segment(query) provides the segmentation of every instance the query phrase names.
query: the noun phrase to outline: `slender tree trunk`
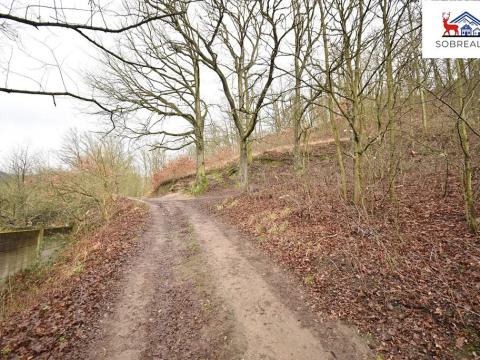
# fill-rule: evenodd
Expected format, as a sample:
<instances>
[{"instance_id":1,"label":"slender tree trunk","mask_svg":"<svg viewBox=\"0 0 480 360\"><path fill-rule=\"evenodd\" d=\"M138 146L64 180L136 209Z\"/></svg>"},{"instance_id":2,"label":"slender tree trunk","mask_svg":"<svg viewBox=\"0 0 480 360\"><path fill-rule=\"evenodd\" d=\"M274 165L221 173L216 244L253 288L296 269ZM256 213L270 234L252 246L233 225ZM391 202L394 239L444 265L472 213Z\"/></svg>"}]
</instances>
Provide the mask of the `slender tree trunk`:
<instances>
[{"instance_id":1,"label":"slender tree trunk","mask_svg":"<svg viewBox=\"0 0 480 360\"><path fill-rule=\"evenodd\" d=\"M426 133L427 127L427 113L425 99L425 91L423 86L423 82L420 77L420 67L419 63L420 61L416 55L414 55L412 60L413 64L413 67L415 82L419 90L420 99L422 108L422 124L424 132ZM410 6L407 6L407 10L409 21L409 27L412 32L414 28L413 18Z\"/></svg>"},{"instance_id":2,"label":"slender tree trunk","mask_svg":"<svg viewBox=\"0 0 480 360\"><path fill-rule=\"evenodd\" d=\"M302 138L302 119L301 98L302 76L306 59L302 58L302 49L310 39L305 32L304 27L310 26L309 19L310 14L302 12L302 0L293 0L291 3L293 16L294 50L294 68L295 84L293 102L293 135L294 139L293 158L295 171L300 172L304 169L304 153L301 146Z\"/></svg>"},{"instance_id":3,"label":"slender tree trunk","mask_svg":"<svg viewBox=\"0 0 480 360\"><path fill-rule=\"evenodd\" d=\"M195 192L203 192L207 185L206 171L205 162L205 158L204 141L203 134L197 134L196 137L196 173Z\"/></svg>"},{"instance_id":4,"label":"slender tree trunk","mask_svg":"<svg viewBox=\"0 0 480 360\"><path fill-rule=\"evenodd\" d=\"M453 73L452 69L451 60L448 58L446 59L445 60L447 71L447 87L451 85L453 81Z\"/></svg>"},{"instance_id":5,"label":"slender tree trunk","mask_svg":"<svg viewBox=\"0 0 480 360\"><path fill-rule=\"evenodd\" d=\"M355 140L354 147L354 176L353 197L354 203L358 205L363 205L363 199L362 182L361 175L362 161L361 144Z\"/></svg>"},{"instance_id":6,"label":"slender tree trunk","mask_svg":"<svg viewBox=\"0 0 480 360\"><path fill-rule=\"evenodd\" d=\"M473 232L477 232L478 229L477 224L474 198L472 182L473 174L473 170L468 132L465 122L467 119L467 113L465 107L465 92L463 83L468 79L465 70L464 59L457 59L456 62L458 73L456 91L459 99L460 113L460 118L457 122L457 127L459 139L463 154L464 162L462 178L463 178L463 184L465 207L465 215L468 227Z\"/></svg>"},{"instance_id":7,"label":"slender tree trunk","mask_svg":"<svg viewBox=\"0 0 480 360\"><path fill-rule=\"evenodd\" d=\"M194 126L195 134L196 158L196 179L194 193L200 193L206 190L208 184L206 176L205 159L204 127L204 119L206 114L202 114L201 99L201 93L200 84L201 82L199 60L195 56L193 64L194 66L195 92L194 90L195 98L195 102L194 106L195 110L195 122Z\"/></svg>"},{"instance_id":8,"label":"slender tree trunk","mask_svg":"<svg viewBox=\"0 0 480 360\"><path fill-rule=\"evenodd\" d=\"M365 124L364 125L361 116L361 107L360 100L358 96L358 80L360 79L359 71L359 67L356 67L354 80L352 86L352 119L350 120L353 126L354 135L353 139L354 141L353 148L354 157L353 198L354 204L364 207L364 203L362 178L363 142L363 136Z\"/></svg>"},{"instance_id":9,"label":"slender tree trunk","mask_svg":"<svg viewBox=\"0 0 480 360\"><path fill-rule=\"evenodd\" d=\"M283 110L281 113L279 106L279 101L275 101L274 103L273 101L273 113L274 129L275 133L279 134L282 130L282 115L284 115L284 114Z\"/></svg>"},{"instance_id":10,"label":"slender tree trunk","mask_svg":"<svg viewBox=\"0 0 480 360\"><path fill-rule=\"evenodd\" d=\"M425 94L425 90L423 89L423 85L419 85L421 86L419 92L420 90L420 97L422 109L422 125L425 132L426 134L427 128L427 123L428 119L427 112Z\"/></svg>"},{"instance_id":11,"label":"slender tree trunk","mask_svg":"<svg viewBox=\"0 0 480 360\"><path fill-rule=\"evenodd\" d=\"M480 81L480 59L471 59L472 79L473 81L478 82ZM473 102L471 108L478 109L480 104L480 88L476 87L475 86L474 93L475 91L475 96L472 100ZM480 128L480 114L478 111L474 111L472 115L472 121L475 121L476 126Z\"/></svg>"},{"instance_id":12,"label":"slender tree trunk","mask_svg":"<svg viewBox=\"0 0 480 360\"><path fill-rule=\"evenodd\" d=\"M418 61L420 60L416 59L415 60L415 71L416 81L418 85L421 104L422 110L422 124L424 132L426 133L427 129L427 111L426 106L425 91L423 86L423 82L421 78L420 73Z\"/></svg>"},{"instance_id":13,"label":"slender tree trunk","mask_svg":"<svg viewBox=\"0 0 480 360\"><path fill-rule=\"evenodd\" d=\"M325 66L327 73L327 88L329 93L328 96L328 117L334 138L336 150L337 160L339 168L341 185L340 186L341 193L344 199L347 200L347 187L346 174L343 157L342 150L338 128L334 112L334 96L331 72L330 68L329 47L326 22L325 17L325 13L322 0L320 2L321 26L323 45Z\"/></svg>"},{"instance_id":14,"label":"slender tree trunk","mask_svg":"<svg viewBox=\"0 0 480 360\"><path fill-rule=\"evenodd\" d=\"M293 132L294 140L294 146L293 150L294 160L294 169L299 173L303 168L303 158L301 148L301 124L300 103L301 99L300 88L300 80L297 75L295 82L295 91L293 104L294 108L294 114L293 118L294 126Z\"/></svg>"},{"instance_id":15,"label":"slender tree trunk","mask_svg":"<svg viewBox=\"0 0 480 360\"><path fill-rule=\"evenodd\" d=\"M362 76L361 62L362 46L362 40L363 22L360 20L356 41L356 49L353 56L354 60L352 69L352 63L350 59L347 63L348 70L351 79L350 90L352 98L352 115L351 124L353 125L354 137L354 186L353 197L355 204L364 207L363 184L363 170L362 166L363 150L363 135L366 128L366 123L363 117L364 110L360 95L360 84ZM351 57L349 47L350 40L347 36L347 46L345 46L345 56ZM360 0L358 4L359 14L363 14L364 10L364 1Z\"/></svg>"},{"instance_id":16,"label":"slender tree trunk","mask_svg":"<svg viewBox=\"0 0 480 360\"><path fill-rule=\"evenodd\" d=\"M411 139L415 138L414 137L414 125L416 122L416 117L414 113L416 107L415 90L414 92L415 85L415 81L412 77L408 83L409 87L409 101L408 99L410 117L409 126L409 134ZM415 148L416 142L411 140L410 144L413 150Z\"/></svg>"},{"instance_id":17,"label":"slender tree trunk","mask_svg":"<svg viewBox=\"0 0 480 360\"><path fill-rule=\"evenodd\" d=\"M441 90L442 89L442 85L441 76L435 59L431 59L431 63L433 71L434 76L435 92L437 92Z\"/></svg>"},{"instance_id":18,"label":"slender tree trunk","mask_svg":"<svg viewBox=\"0 0 480 360\"><path fill-rule=\"evenodd\" d=\"M384 44L386 53L385 64L386 77L387 99L386 109L387 113L387 122L390 135L389 163L388 167L389 189L389 194L391 199L395 199L395 181L397 169L396 144L396 125L393 112L394 100L393 58L391 42L390 26L388 22L388 0L383 0L381 4L384 30Z\"/></svg>"},{"instance_id":19,"label":"slender tree trunk","mask_svg":"<svg viewBox=\"0 0 480 360\"><path fill-rule=\"evenodd\" d=\"M242 137L241 137L239 142L240 148L239 174L240 186L240 188L244 191L248 191L248 185L249 187L248 180L248 141Z\"/></svg>"},{"instance_id":20,"label":"slender tree trunk","mask_svg":"<svg viewBox=\"0 0 480 360\"><path fill-rule=\"evenodd\" d=\"M364 206L363 192L362 181L362 161L363 155L362 150L362 132L358 111L355 109L358 105L354 103L354 115L353 124L357 132L354 136L353 140L354 142L353 146L354 160L353 192L353 200L356 205Z\"/></svg>"},{"instance_id":21,"label":"slender tree trunk","mask_svg":"<svg viewBox=\"0 0 480 360\"><path fill-rule=\"evenodd\" d=\"M360 110L360 100L358 96L359 67L356 67L354 72L353 81L351 85L352 101L351 118L350 122L352 125L352 130L354 131L353 138L354 169L353 182L353 200L356 205L364 206L362 179L362 174L363 142L362 144L364 126L362 122ZM350 70L351 66L349 66Z\"/></svg>"},{"instance_id":22,"label":"slender tree trunk","mask_svg":"<svg viewBox=\"0 0 480 360\"><path fill-rule=\"evenodd\" d=\"M468 227L473 232L478 232L478 223L477 225L475 206L472 182L473 174L473 169L471 156L470 151L470 147L467 129L465 122L460 120L458 127L459 135L464 157L463 182L464 193L465 209L465 215Z\"/></svg>"},{"instance_id":23,"label":"slender tree trunk","mask_svg":"<svg viewBox=\"0 0 480 360\"><path fill-rule=\"evenodd\" d=\"M334 102L330 93L328 96L328 113L330 125L331 126L336 148L337 162L339 167L340 177L340 188L342 196L346 201L347 197L347 189L346 172L343 157L342 149L342 145L340 139L339 132L337 124L333 110Z\"/></svg>"}]
</instances>

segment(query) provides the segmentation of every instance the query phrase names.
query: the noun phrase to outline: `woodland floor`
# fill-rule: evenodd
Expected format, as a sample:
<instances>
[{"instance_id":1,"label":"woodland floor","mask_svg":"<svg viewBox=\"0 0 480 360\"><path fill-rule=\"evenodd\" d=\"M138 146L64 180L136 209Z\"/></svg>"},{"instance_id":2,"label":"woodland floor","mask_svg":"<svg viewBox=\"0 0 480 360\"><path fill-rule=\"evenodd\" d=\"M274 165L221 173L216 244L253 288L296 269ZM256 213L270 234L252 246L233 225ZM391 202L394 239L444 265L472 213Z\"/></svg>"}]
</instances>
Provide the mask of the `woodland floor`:
<instances>
[{"instance_id":1,"label":"woodland floor","mask_svg":"<svg viewBox=\"0 0 480 360\"><path fill-rule=\"evenodd\" d=\"M3 313L0 322L0 357L16 359L60 359L75 358L84 351L84 347L95 335L95 324L113 305L114 300L120 290L119 283L123 276L124 269L128 268L128 259L141 250L142 245L138 237L148 221L149 215L145 208L131 201L119 200L109 225L98 228L90 234L80 234L74 243L64 249L54 263L31 269L18 274L13 280L13 291L2 294Z\"/></svg>"},{"instance_id":2,"label":"woodland floor","mask_svg":"<svg viewBox=\"0 0 480 360\"><path fill-rule=\"evenodd\" d=\"M480 357L480 237L469 232L464 221L462 193L455 168L446 173L441 157L417 153L406 159L402 176L397 179L396 202L389 201L386 189L378 185L369 189L367 213L362 211L340 199L336 174L334 147L314 148L306 173L300 176L292 172L291 156L287 153L270 152L257 159L252 166L251 183L252 191L248 194L235 194L225 199L211 202L209 208L212 213L222 218L224 222L242 230L245 237L271 257L278 265L296 275L297 283L303 283L307 294L305 301L310 304L312 312L324 319L333 319L357 326L379 358L404 359L476 359ZM211 179L216 192L232 187L232 180L224 172L223 177L217 174Z\"/></svg>"},{"instance_id":3,"label":"woodland floor","mask_svg":"<svg viewBox=\"0 0 480 360\"><path fill-rule=\"evenodd\" d=\"M226 197L220 194L198 198L175 194L148 200L151 215L141 238L112 236L97 254L95 264L86 263L83 270L43 297L41 304L24 309L4 320L1 335L2 354L5 358L92 359L266 359L270 360L311 359L369 359L373 356L365 340L360 337L357 331L336 321L326 321L312 312L305 300L307 295L303 287L291 275L278 267L232 227L221 224L205 211L209 203ZM112 224L122 234L137 216L125 215ZM138 226L131 230L138 233Z\"/></svg>"},{"instance_id":4,"label":"woodland floor","mask_svg":"<svg viewBox=\"0 0 480 360\"><path fill-rule=\"evenodd\" d=\"M174 193L147 200L151 216L149 221L144 211L130 203L116 218L115 222L92 242L94 253L84 257L83 267L42 298L40 303L19 311L3 321L0 328L0 349L6 358L119 359L285 359L458 359L478 357L480 346L480 246L478 237L469 234L463 221L461 192L453 176L440 177L436 169L398 180L397 202L385 201L384 190L368 194L373 200L366 214L339 199L336 190L331 148L321 147L312 153L309 169L300 179L293 173L289 154L274 152L259 156L252 167L252 192L243 195L235 191L231 168L210 173L210 192L198 198L180 194L190 179L185 179L168 189Z\"/></svg>"}]
</instances>

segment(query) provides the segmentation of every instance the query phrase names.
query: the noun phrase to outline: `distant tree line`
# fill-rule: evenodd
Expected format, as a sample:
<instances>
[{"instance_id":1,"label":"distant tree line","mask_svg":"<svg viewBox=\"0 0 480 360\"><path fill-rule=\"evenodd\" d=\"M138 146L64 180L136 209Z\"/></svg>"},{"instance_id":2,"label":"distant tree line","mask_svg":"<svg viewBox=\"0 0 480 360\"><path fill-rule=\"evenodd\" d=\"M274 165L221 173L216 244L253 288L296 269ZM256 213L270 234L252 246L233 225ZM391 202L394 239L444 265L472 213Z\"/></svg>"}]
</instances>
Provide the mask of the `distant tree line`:
<instances>
[{"instance_id":1,"label":"distant tree line","mask_svg":"<svg viewBox=\"0 0 480 360\"><path fill-rule=\"evenodd\" d=\"M101 223L109 222L118 196L141 196L149 191L152 177L163 165L165 161L164 153L159 150L153 151L139 150L132 152L121 139L77 132L72 130L65 138L61 149L58 154L59 162L56 166L48 165L48 161L41 155L35 153L27 147L20 147L4 155L0 164L2 171L0 178L0 230L23 228L33 226L43 226L73 224L90 227L97 221Z\"/></svg>"}]
</instances>

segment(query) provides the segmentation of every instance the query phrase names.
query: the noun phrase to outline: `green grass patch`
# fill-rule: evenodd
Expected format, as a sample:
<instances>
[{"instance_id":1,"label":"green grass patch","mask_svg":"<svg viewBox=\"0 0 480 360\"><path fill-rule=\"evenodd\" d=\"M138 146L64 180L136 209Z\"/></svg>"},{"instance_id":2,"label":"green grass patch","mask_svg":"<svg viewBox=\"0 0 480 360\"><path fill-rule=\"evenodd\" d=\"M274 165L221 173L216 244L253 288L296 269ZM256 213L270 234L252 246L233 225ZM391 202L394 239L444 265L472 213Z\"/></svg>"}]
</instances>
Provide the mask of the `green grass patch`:
<instances>
[{"instance_id":1,"label":"green grass patch","mask_svg":"<svg viewBox=\"0 0 480 360\"><path fill-rule=\"evenodd\" d=\"M305 276L303 280L304 284L308 286L310 286L314 285L314 279L315 281L313 274L308 274L310 275Z\"/></svg>"}]
</instances>

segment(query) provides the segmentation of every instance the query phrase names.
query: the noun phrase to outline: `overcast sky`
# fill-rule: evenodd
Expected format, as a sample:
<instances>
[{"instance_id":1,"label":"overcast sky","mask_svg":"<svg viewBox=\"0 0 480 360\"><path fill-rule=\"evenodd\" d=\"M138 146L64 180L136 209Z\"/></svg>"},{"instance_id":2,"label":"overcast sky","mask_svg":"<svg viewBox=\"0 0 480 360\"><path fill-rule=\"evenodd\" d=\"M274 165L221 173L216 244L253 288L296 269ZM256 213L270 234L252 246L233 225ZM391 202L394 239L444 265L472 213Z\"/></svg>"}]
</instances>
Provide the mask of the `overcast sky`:
<instances>
[{"instance_id":1,"label":"overcast sky","mask_svg":"<svg viewBox=\"0 0 480 360\"><path fill-rule=\"evenodd\" d=\"M65 29L54 30L43 28L38 30L28 26L16 25L16 31L20 41L7 39L0 34L0 82L3 86L7 81L7 87L32 90L44 89L51 91L68 91L90 97L90 91L84 83L85 73L101 71L96 59L100 51L71 30ZM89 114L95 110L94 106L67 98L56 98L56 107L51 97L0 93L0 158L14 149L25 144L36 150L51 153L60 147L66 131L73 127L86 131L97 131L105 128L104 120ZM211 73L203 79L207 88L211 90L219 87ZM217 100L216 91L205 91L205 96ZM106 34L102 40L107 43L114 38ZM12 0L0 0L1 4ZM170 125L184 127L178 123ZM99 35L90 33L91 37Z\"/></svg>"},{"instance_id":2,"label":"overcast sky","mask_svg":"<svg viewBox=\"0 0 480 360\"><path fill-rule=\"evenodd\" d=\"M15 25L15 30L18 38L13 41L0 33L0 82L8 87L32 90L37 90L42 86L45 90L58 91L66 90L88 96L86 88L82 87L83 75L86 71L95 70L95 59L97 51L78 35L68 29L54 30L42 28L38 30L28 26ZM56 107L51 97L0 93L0 158L13 149L27 144L31 149L51 154L60 147L66 131L72 128L88 131L99 130L100 119L88 114L88 109L84 103L66 98L56 98ZM0 7L4 10L11 5L11 0L0 0ZM62 70L63 79L58 70L59 66ZM73 5L76 0L70 0L69 5ZM83 7L88 2L81 1ZM7 78L7 66L9 70Z\"/></svg>"},{"instance_id":3,"label":"overcast sky","mask_svg":"<svg viewBox=\"0 0 480 360\"><path fill-rule=\"evenodd\" d=\"M81 113L78 105L71 101L65 100L58 100L56 108L51 98L19 95L0 94L0 117L1 121L0 142L0 158L13 149L27 144L31 149L36 151L51 152L59 148L63 137L66 131L71 128L76 128L84 130L94 130L98 123L94 117Z\"/></svg>"}]
</instances>

